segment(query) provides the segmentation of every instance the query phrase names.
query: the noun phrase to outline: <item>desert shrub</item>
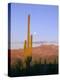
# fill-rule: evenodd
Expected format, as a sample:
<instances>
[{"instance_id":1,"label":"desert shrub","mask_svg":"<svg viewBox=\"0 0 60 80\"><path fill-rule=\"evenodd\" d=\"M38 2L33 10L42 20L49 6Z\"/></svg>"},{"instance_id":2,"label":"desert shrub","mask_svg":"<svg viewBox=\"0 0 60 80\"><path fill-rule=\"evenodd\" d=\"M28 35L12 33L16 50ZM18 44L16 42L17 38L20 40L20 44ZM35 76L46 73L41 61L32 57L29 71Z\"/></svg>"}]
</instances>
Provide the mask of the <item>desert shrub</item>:
<instances>
[{"instance_id":1,"label":"desert shrub","mask_svg":"<svg viewBox=\"0 0 60 80\"><path fill-rule=\"evenodd\" d=\"M20 59L16 59L15 65L11 67L10 74L12 76L16 76L23 75L24 70L23 69L23 64L21 60Z\"/></svg>"},{"instance_id":2,"label":"desert shrub","mask_svg":"<svg viewBox=\"0 0 60 80\"><path fill-rule=\"evenodd\" d=\"M44 61L44 64L46 64L46 58Z\"/></svg>"},{"instance_id":3,"label":"desert shrub","mask_svg":"<svg viewBox=\"0 0 60 80\"><path fill-rule=\"evenodd\" d=\"M41 57L39 60L39 64L41 64Z\"/></svg>"}]
</instances>

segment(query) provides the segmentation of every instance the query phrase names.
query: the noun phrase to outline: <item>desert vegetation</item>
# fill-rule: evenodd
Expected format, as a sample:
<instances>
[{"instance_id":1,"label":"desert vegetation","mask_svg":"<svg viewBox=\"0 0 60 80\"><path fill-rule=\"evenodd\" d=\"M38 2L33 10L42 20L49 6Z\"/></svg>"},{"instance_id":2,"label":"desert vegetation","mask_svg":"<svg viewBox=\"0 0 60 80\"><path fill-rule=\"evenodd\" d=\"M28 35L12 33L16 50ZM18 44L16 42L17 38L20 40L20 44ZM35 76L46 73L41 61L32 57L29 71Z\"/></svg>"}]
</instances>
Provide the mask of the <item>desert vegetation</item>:
<instances>
[{"instance_id":1,"label":"desert vegetation","mask_svg":"<svg viewBox=\"0 0 60 80\"><path fill-rule=\"evenodd\" d=\"M20 76L27 76L40 75L45 75L54 74L58 74L58 63L57 63L55 58L54 63L51 63L47 64L45 59L43 65L41 62L41 58L39 62L36 62L35 60L34 64L31 60L31 57L28 57L23 63L22 60L18 59L16 60L15 64L10 67L9 76L13 77ZM26 66L24 68L24 63Z\"/></svg>"}]
</instances>

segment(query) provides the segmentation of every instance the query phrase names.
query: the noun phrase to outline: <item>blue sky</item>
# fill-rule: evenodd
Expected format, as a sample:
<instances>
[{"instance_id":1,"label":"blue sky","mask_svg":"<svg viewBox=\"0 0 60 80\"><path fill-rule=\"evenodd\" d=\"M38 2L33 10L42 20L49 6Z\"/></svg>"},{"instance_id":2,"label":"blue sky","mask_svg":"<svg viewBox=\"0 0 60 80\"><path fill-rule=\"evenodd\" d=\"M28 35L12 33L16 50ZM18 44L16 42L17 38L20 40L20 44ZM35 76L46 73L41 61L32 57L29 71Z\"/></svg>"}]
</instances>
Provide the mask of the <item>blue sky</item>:
<instances>
[{"instance_id":1,"label":"blue sky","mask_svg":"<svg viewBox=\"0 0 60 80\"><path fill-rule=\"evenodd\" d=\"M20 42L25 40L27 36L27 32L28 22L28 15L30 15L30 27L31 29L30 28L31 33L33 36L33 41L56 41L57 43L58 39L58 6L46 5L42 5L30 4L26 4L12 3L11 6L11 42Z\"/></svg>"}]
</instances>

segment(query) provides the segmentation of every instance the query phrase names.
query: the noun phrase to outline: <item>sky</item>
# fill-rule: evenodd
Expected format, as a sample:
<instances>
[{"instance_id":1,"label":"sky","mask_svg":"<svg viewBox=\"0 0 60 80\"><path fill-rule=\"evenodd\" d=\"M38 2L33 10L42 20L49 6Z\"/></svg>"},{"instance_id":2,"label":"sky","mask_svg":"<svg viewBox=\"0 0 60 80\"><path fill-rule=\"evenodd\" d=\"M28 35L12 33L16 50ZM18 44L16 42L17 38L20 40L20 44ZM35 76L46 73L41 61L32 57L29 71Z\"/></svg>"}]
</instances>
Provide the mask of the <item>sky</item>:
<instances>
[{"instance_id":1,"label":"sky","mask_svg":"<svg viewBox=\"0 0 60 80\"><path fill-rule=\"evenodd\" d=\"M58 42L58 6L48 5L44 5L30 4L26 4L16 3L12 3L11 6L11 43L18 42L25 42L23 41L27 38L27 34L28 22L28 15L30 15L30 32L33 36L33 42L36 41L53 41Z\"/></svg>"}]
</instances>

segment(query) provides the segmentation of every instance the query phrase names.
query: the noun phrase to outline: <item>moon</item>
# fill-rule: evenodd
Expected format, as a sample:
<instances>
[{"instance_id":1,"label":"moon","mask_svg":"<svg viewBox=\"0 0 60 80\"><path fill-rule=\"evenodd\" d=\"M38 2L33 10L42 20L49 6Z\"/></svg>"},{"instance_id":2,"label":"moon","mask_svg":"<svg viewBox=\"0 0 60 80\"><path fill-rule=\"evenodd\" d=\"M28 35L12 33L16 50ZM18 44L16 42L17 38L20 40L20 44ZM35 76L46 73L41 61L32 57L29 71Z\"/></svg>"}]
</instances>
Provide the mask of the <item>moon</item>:
<instances>
[{"instance_id":1,"label":"moon","mask_svg":"<svg viewBox=\"0 0 60 80\"><path fill-rule=\"evenodd\" d=\"M36 32L34 32L34 35L36 35Z\"/></svg>"}]
</instances>

